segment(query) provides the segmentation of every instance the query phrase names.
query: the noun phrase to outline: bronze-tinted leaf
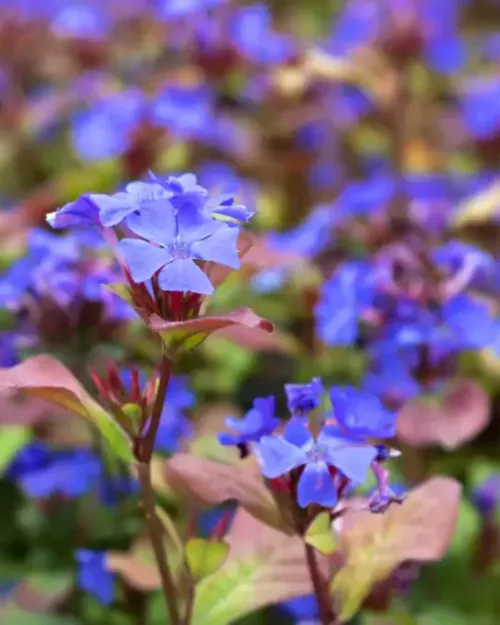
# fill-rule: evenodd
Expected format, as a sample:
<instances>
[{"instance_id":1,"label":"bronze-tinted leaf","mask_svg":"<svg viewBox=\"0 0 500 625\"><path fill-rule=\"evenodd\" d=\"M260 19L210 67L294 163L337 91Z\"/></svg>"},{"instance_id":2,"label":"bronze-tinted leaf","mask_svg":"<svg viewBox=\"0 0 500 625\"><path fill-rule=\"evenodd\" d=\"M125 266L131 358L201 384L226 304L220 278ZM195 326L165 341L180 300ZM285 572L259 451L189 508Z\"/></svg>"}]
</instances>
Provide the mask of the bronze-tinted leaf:
<instances>
[{"instance_id":1,"label":"bronze-tinted leaf","mask_svg":"<svg viewBox=\"0 0 500 625\"><path fill-rule=\"evenodd\" d=\"M107 412L93 399L79 382L65 366L50 356L40 355L27 360L14 367L0 370L0 392L5 391L9 392L18 391L24 394L42 399L67 409L83 417L95 426L106 440L113 451L123 459L130 462L134 461L129 440L126 434Z\"/></svg>"},{"instance_id":2,"label":"bronze-tinted leaf","mask_svg":"<svg viewBox=\"0 0 500 625\"><path fill-rule=\"evenodd\" d=\"M461 486L456 480L444 477L434 477L410 492L406 500L400 505L394 505L386 513L377 515L363 510L348 511L342 524L341 541L345 554L345 563L333 580L332 589L341 621L348 620L354 616L375 584L387 578L404 561L428 562L440 560L444 555L454 532L460 500Z\"/></svg>"},{"instance_id":3,"label":"bronze-tinted leaf","mask_svg":"<svg viewBox=\"0 0 500 625\"><path fill-rule=\"evenodd\" d=\"M246 615L268 605L312 593L312 586L306 560L303 540L298 536L289 536L266 525L250 515L247 511L240 509L235 517L227 541L230 546L228 559L216 573L206 578L197 586L195 604L193 614L193 625L227 625L236 621ZM320 569L327 575L328 565L325 556L319 556Z\"/></svg>"},{"instance_id":4,"label":"bronze-tinted leaf","mask_svg":"<svg viewBox=\"0 0 500 625\"><path fill-rule=\"evenodd\" d=\"M179 493L187 492L204 503L212 505L230 501L236 501L252 515L270 525L284 531L292 533L293 529L282 516L270 492L266 487L260 471L253 458L229 464L225 464L204 458L186 454L178 454L168 461L166 467L167 481L173 490Z\"/></svg>"},{"instance_id":5,"label":"bronze-tinted leaf","mask_svg":"<svg viewBox=\"0 0 500 625\"><path fill-rule=\"evenodd\" d=\"M478 383L468 380L460 380L447 392L439 403L423 398L418 398L410 401L403 407L398 416L397 425L397 435L400 440L413 446L424 446L439 445L446 449L454 449L476 437L488 424L490 417L490 412L488 395Z\"/></svg>"},{"instance_id":6,"label":"bronze-tinted leaf","mask_svg":"<svg viewBox=\"0 0 500 625\"><path fill-rule=\"evenodd\" d=\"M173 322L165 320L156 315L151 316L149 323L152 330L159 333L165 344L170 347L174 346L191 348L199 344L214 332L232 327L269 333L273 332L273 323L261 317L248 308L240 308L226 315L208 316L195 318L190 320Z\"/></svg>"}]
</instances>

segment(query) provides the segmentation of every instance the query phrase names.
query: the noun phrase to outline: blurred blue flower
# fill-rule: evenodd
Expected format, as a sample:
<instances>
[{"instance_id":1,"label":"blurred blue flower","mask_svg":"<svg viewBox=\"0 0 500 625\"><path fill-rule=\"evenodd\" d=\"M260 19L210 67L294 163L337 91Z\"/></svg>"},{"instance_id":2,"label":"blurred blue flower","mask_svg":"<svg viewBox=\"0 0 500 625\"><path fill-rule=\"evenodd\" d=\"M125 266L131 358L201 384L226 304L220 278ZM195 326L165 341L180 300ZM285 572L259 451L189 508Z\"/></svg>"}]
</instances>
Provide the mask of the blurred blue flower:
<instances>
[{"instance_id":1,"label":"blurred blue flower","mask_svg":"<svg viewBox=\"0 0 500 625\"><path fill-rule=\"evenodd\" d=\"M353 439L329 428L329 434L323 428L315 441L302 419L293 418L286 424L284 436L264 436L256 445L256 452L264 476L270 480L289 473L291 470L304 467L297 485L297 499L300 506L305 508L310 502L326 507L333 507L337 501L337 494L329 467L340 470L347 478L359 484L364 482L371 464L378 454L375 447L360 443L359 439Z\"/></svg>"},{"instance_id":2,"label":"blurred blue flower","mask_svg":"<svg viewBox=\"0 0 500 625\"><path fill-rule=\"evenodd\" d=\"M108 16L102 11L102 7L94 6L82 3L63 6L58 12L54 14L51 23L51 27L54 33L58 36L68 38L95 38L99 39L105 37L110 26Z\"/></svg>"},{"instance_id":3,"label":"blurred blue flower","mask_svg":"<svg viewBox=\"0 0 500 625\"><path fill-rule=\"evenodd\" d=\"M307 596L298 597L281 603L280 607L296 621L296 625L302 625L302 623L312 625L319 617L319 609L316 597L315 595L305 595Z\"/></svg>"},{"instance_id":4,"label":"blurred blue flower","mask_svg":"<svg viewBox=\"0 0 500 625\"><path fill-rule=\"evenodd\" d=\"M152 105L152 119L160 125L165 127L171 134L186 138L194 138L203 139L213 122L214 114L214 95L206 85L194 86L180 86L171 85L164 89L156 98Z\"/></svg>"},{"instance_id":5,"label":"blurred blue flower","mask_svg":"<svg viewBox=\"0 0 500 625\"><path fill-rule=\"evenodd\" d=\"M336 55L345 55L360 47L371 45L376 42L393 42L402 39L404 44L406 38L409 43L409 50L413 49L413 42L417 42L415 53L420 54L430 67L436 71L446 74L460 70L466 62L466 46L457 28L463 2L455 0L442 0L438 2L426 0L414 4L397 0L389 3L385 10L370 0L351 0L344 5L327 45L327 50Z\"/></svg>"},{"instance_id":6,"label":"blurred blue flower","mask_svg":"<svg viewBox=\"0 0 500 625\"><path fill-rule=\"evenodd\" d=\"M191 436L193 432L193 427L191 421L185 416L179 406L169 405L168 398L165 403L155 441L155 450L159 452L168 453L173 453L179 450L180 444Z\"/></svg>"},{"instance_id":7,"label":"blurred blue flower","mask_svg":"<svg viewBox=\"0 0 500 625\"><path fill-rule=\"evenodd\" d=\"M158 0L158 11L160 16L167 19L182 18L195 14L195 15L202 11L212 9L223 4L228 0Z\"/></svg>"},{"instance_id":8,"label":"blurred blue flower","mask_svg":"<svg viewBox=\"0 0 500 625\"><path fill-rule=\"evenodd\" d=\"M286 384L284 386L288 404L288 408L292 416L306 416L311 412L320 407L324 390L320 377L314 377L310 383L302 384Z\"/></svg>"},{"instance_id":9,"label":"blurred blue flower","mask_svg":"<svg viewBox=\"0 0 500 625\"><path fill-rule=\"evenodd\" d=\"M500 88L500 78L493 76L472 81L465 85L460 95L461 107L466 128L471 134L475 138L480 140L487 139L500 132L500 103L497 94Z\"/></svg>"},{"instance_id":10,"label":"blurred blue flower","mask_svg":"<svg viewBox=\"0 0 500 625\"><path fill-rule=\"evenodd\" d=\"M87 549L79 549L75 554L77 565L77 585L81 590L90 594L99 600L102 604L109 605L113 603L115 590L115 575L108 570L106 560L106 553L101 551L95 551Z\"/></svg>"},{"instance_id":11,"label":"blurred blue flower","mask_svg":"<svg viewBox=\"0 0 500 625\"><path fill-rule=\"evenodd\" d=\"M395 435L395 414L385 408L380 400L375 396L365 391L350 387L332 387L330 391L330 397L333 409L333 416L338 425L351 436L364 438L368 437L381 438L388 438Z\"/></svg>"},{"instance_id":12,"label":"blurred blue flower","mask_svg":"<svg viewBox=\"0 0 500 625\"><path fill-rule=\"evenodd\" d=\"M128 226L133 232L147 240L127 238L121 240L118 247L129 267L133 280L138 283L146 281L159 271L158 278L160 287L166 291L189 291L202 294L211 294L214 289L207 276L194 261L198 259L214 262L233 268L239 268L239 260L236 246L239 230L214 221L201 220L196 216L184 217L175 214L172 206L166 201L163 206L154 203L144 211L128 216Z\"/></svg>"},{"instance_id":13,"label":"blurred blue flower","mask_svg":"<svg viewBox=\"0 0 500 625\"><path fill-rule=\"evenodd\" d=\"M121 93L114 94L100 100L87 109L76 114L71 121L71 136L73 146L78 156L85 160L94 160L112 158L121 155L128 147L132 132L137 126L145 114L145 97L139 90L129 89Z\"/></svg>"},{"instance_id":14,"label":"blurred blue flower","mask_svg":"<svg viewBox=\"0 0 500 625\"><path fill-rule=\"evenodd\" d=\"M475 487L472 493L472 500L480 513L486 516L490 516L494 514L500 503L500 473L492 475Z\"/></svg>"},{"instance_id":15,"label":"blurred blue flower","mask_svg":"<svg viewBox=\"0 0 500 625\"><path fill-rule=\"evenodd\" d=\"M256 398L253 403L253 407L240 419L226 418L225 425L235 432L233 433L223 432L218 435L219 442L223 445L238 445L258 441L264 436L272 434L280 424L280 420L275 415L275 400L274 396L269 396L264 398Z\"/></svg>"},{"instance_id":16,"label":"blurred blue flower","mask_svg":"<svg viewBox=\"0 0 500 625\"><path fill-rule=\"evenodd\" d=\"M0 367L5 368L15 366L19 361L19 352L15 333L5 331L7 332L0 332ZM1 302L1 294L0 296L0 304Z\"/></svg>"},{"instance_id":17,"label":"blurred blue flower","mask_svg":"<svg viewBox=\"0 0 500 625\"><path fill-rule=\"evenodd\" d=\"M305 256L310 257L320 253L330 243L333 230L337 222L336 215L336 209L333 205L325 204L321 204L313 209L306 219L302 223L288 231L268 234L268 241L271 248L277 251L292 251Z\"/></svg>"},{"instance_id":18,"label":"blurred blue flower","mask_svg":"<svg viewBox=\"0 0 500 625\"><path fill-rule=\"evenodd\" d=\"M342 265L323 286L319 302L316 307L315 313L318 336L327 344L350 345L358 338L358 325L360 314L373 302L374 294L373 275L369 264L359 261L351 261Z\"/></svg>"},{"instance_id":19,"label":"blurred blue flower","mask_svg":"<svg viewBox=\"0 0 500 625\"><path fill-rule=\"evenodd\" d=\"M263 4L256 4L241 8L232 18L229 29L230 40L236 47L239 53L251 61L261 64L276 64L283 63L291 59L295 52L295 46L291 37L283 34L278 34L272 30L272 18L269 8Z\"/></svg>"}]
</instances>

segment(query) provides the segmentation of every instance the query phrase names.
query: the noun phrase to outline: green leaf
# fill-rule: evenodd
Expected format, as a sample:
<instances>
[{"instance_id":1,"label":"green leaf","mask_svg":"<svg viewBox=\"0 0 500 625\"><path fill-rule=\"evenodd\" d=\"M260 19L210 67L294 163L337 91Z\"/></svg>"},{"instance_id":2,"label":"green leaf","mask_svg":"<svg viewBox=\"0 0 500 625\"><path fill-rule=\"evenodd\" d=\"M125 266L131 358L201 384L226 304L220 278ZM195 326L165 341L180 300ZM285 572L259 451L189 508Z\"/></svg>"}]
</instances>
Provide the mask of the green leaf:
<instances>
[{"instance_id":1,"label":"green leaf","mask_svg":"<svg viewBox=\"0 0 500 625\"><path fill-rule=\"evenodd\" d=\"M12 368L0 369L0 390L17 391L40 398L67 409L86 419L97 428L115 454L127 462L135 462L129 439L126 433L106 411L91 397L80 383L64 365L50 356L41 355L29 359Z\"/></svg>"},{"instance_id":2,"label":"green leaf","mask_svg":"<svg viewBox=\"0 0 500 625\"><path fill-rule=\"evenodd\" d=\"M49 614L43 614L25 611L11 604L7 603L0 606L0 622L4 625L79 625L78 621L72 617Z\"/></svg>"},{"instance_id":3,"label":"green leaf","mask_svg":"<svg viewBox=\"0 0 500 625\"><path fill-rule=\"evenodd\" d=\"M193 538L188 541L185 546L185 557L191 573L196 580L202 579L216 572L224 563L227 558L229 551L229 547L227 543L222 541L215 542L201 538Z\"/></svg>"},{"instance_id":4,"label":"green leaf","mask_svg":"<svg viewBox=\"0 0 500 625\"><path fill-rule=\"evenodd\" d=\"M306 595L313 592L305 556L304 544L301 537L287 535L263 524L241 508L235 517L227 541L230 547L229 555L225 563L216 573L205 578L197 585L193 613L192 625L228 625L235 622L239 619L266 606L284 601L293 597ZM321 572L326 573L328 565L326 558L319 557Z\"/></svg>"},{"instance_id":5,"label":"green leaf","mask_svg":"<svg viewBox=\"0 0 500 625\"><path fill-rule=\"evenodd\" d=\"M29 428L12 425L0 427L0 475L3 475L4 472L18 452L21 449L26 445L31 438L31 433Z\"/></svg>"},{"instance_id":6,"label":"green leaf","mask_svg":"<svg viewBox=\"0 0 500 625\"><path fill-rule=\"evenodd\" d=\"M317 515L308 528L305 535L305 542L313 547L321 553L325 555L329 555L334 553L338 547L337 542L328 512L322 512Z\"/></svg>"},{"instance_id":7,"label":"green leaf","mask_svg":"<svg viewBox=\"0 0 500 625\"><path fill-rule=\"evenodd\" d=\"M385 514L375 515L367 511L350 511L344 516L343 523L346 528L342 533L341 540L346 557L345 563L333 580L331 590L334 596L335 608L341 621L348 621L355 615L375 584L388 578L401 563L406 561L427 562L440 560L448 548L454 532L459 508L461 488L458 482L450 478L434 477L413 490L401 505L394 505Z\"/></svg>"},{"instance_id":8,"label":"green leaf","mask_svg":"<svg viewBox=\"0 0 500 625\"><path fill-rule=\"evenodd\" d=\"M126 283L122 282L112 283L103 285L103 288L113 293L119 297L128 304L133 307L133 302L132 295L130 289Z\"/></svg>"}]
</instances>

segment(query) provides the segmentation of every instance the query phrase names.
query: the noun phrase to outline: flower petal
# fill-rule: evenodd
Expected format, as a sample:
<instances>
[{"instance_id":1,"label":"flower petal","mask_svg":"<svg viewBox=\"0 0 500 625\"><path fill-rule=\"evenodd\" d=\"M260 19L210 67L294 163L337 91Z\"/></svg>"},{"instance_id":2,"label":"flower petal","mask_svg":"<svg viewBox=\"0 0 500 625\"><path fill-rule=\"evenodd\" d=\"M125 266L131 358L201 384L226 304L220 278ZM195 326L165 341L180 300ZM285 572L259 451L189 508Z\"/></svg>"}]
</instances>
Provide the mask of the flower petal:
<instances>
[{"instance_id":1,"label":"flower petal","mask_svg":"<svg viewBox=\"0 0 500 625\"><path fill-rule=\"evenodd\" d=\"M118 250L123 256L130 270L132 278L137 283L142 282L152 277L155 272L171 260L171 256L167 250L163 248L157 247L145 241L137 239L122 239L118 245Z\"/></svg>"},{"instance_id":2,"label":"flower petal","mask_svg":"<svg viewBox=\"0 0 500 625\"><path fill-rule=\"evenodd\" d=\"M240 267L240 262L237 251L237 242L239 235L239 229L223 225L218 228L211 236L202 240L199 240L191 244L191 250L193 254L204 260L218 263L236 269Z\"/></svg>"},{"instance_id":3,"label":"flower petal","mask_svg":"<svg viewBox=\"0 0 500 625\"><path fill-rule=\"evenodd\" d=\"M290 443L297 446L309 449L314 444L314 440L309 430L306 425L304 420L298 417L292 417L285 426L284 435L285 439Z\"/></svg>"},{"instance_id":4,"label":"flower petal","mask_svg":"<svg viewBox=\"0 0 500 625\"><path fill-rule=\"evenodd\" d=\"M299 466L306 464L307 458L305 451L294 445L288 442L282 436L265 436L256 444L255 449L258 458L261 465L262 472L265 477L272 479L280 476Z\"/></svg>"},{"instance_id":5,"label":"flower petal","mask_svg":"<svg viewBox=\"0 0 500 625\"><path fill-rule=\"evenodd\" d=\"M128 216L127 226L136 234L143 237L149 241L165 245L173 243L176 233L176 228L175 211L170 201L166 199L161 199L141 203L140 210Z\"/></svg>"},{"instance_id":6,"label":"flower petal","mask_svg":"<svg viewBox=\"0 0 500 625\"><path fill-rule=\"evenodd\" d=\"M214 289L207 276L197 264L191 259L177 259L164 267L159 275L159 285L165 291L170 291L191 292L205 295L209 295L213 293Z\"/></svg>"},{"instance_id":7,"label":"flower petal","mask_svg":"<svg viewBox=\"0 0 500 625\"><path fill-rule=\"evenodd\" d=\"M331 465L336 467L350 479L354 482L361 484L366 480L367 473L371 464L375 459L377 455L377 450L373 446L355 442L343 437L333 437L322 431L318 438L318 443L322 448L326 462Z\"/></svg>"},{"instance_id":8,"label":"flower petal","mask_svg":"<svg viewBox=\"0 0 500 625\"><path fill-rule=\"evenodd\" d=\"M323 462L315 462L307 464L299 480L297 493L298 503L303 509L310 503L315 503L322 506L330 508L336 504L337 500L337 496L332 477L330 476L327 465Z\"/></svg>"}]
</instances>

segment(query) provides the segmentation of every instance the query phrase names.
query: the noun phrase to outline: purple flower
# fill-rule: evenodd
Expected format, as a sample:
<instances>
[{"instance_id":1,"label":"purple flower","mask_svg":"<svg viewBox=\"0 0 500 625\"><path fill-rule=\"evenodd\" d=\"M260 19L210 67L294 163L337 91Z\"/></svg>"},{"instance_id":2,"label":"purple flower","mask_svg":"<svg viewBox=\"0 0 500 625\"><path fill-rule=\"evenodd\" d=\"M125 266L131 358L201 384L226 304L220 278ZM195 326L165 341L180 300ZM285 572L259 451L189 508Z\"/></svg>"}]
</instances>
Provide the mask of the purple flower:
<instances>
[{"instance_id":1,"label":"purple flower","mask_svg":"<svg viewBox=\"0 0 500 625\"><path fill-rule=\"evenodd\" d=\"M211 294L214 289L207 276L194 260L201 260L218 263L235 269L239 267L239 260L236 246L239 230L214 221L201 220L197 216L193 218L185 218L176 214L171 202L165 201L160 203L153 203L138 214L131 214L128 219L129 228L144 239L125 238L120 242L118 247L129 267L133 281L139 283L148 280L158 271L159 286L165 291L188 291L201 294Z\"/></svg>"},{"instance_id":2,"label":"purple flower","mask_svg":"<svg viewBox=\"0 0 500 625\"><path fill-rule=\"evenodd\" d=\"M270 396L263 398L256 398L253 403L253 407L240 419L226 418L225 425L236 433L229 433L223 432L218 435L219 442L223 445L238 445L246 443L259 441L263 436L267 436L273 433L279 425L280 421L275 415L275 400L274 396Z\"/></svg>"},{"instance_id":3,"label":"purple flower","mask_svg":"<svg viewBox=\"0 0 500 625\"><path fill-rule=\"evenodd\" d=\"M360 484L364 482L371 464L377 456L376 448L344 435L340 431L328 433L323 428L315 441L302 419L292 418L286 426L284 436L264 436L256 446L256 451L264 477L273 479L287 474L294 469L303 468L297 486L297 497L299 505L304 508L311 502L328 508L333 507L337 502L337 493L329 468L336 469L353 482Z\"/></svg>"},{"instance_id":4,"label":"purple flower","mask_svg":"<svg viewBox=\"0 0 500 625\"><path fill-rule=\"evenodd\" d=\"M295 48L291 38L285 35L272 32L271 15L268 7L263 4L257 4L241 8L234 17L230 25L230 37L240 54L257 63L268 64L274 64L286 62L294 56Z\"/></svg>"},{"instance_id":5,"label":"purple flower","mask_svg":"<svg viewBox=\"0 0 500 625\"><path fill-rule=\"evenodd\" d=\"M160 16L168 19L183 18L204 10L212 9L226 2L226 0L162 0L159 3L159 12Z\"/></svg>"},{"instance_id":6,"label":"purple flower","mask_svg":"<svg viewBox=\"0 0 500 625\"><path fill-rule=\"evenodd\" d=\"M143 94L139 91L130 89L121 93L112 95L95 104L88 110L79 113L73 118L71 126L71 135L74 148L79 157L85 160L95 160L115 157L123 153L128 146L131 134L143 116L145 103Z\"/></svg>"},{"instance_id":7,"label":"purple flower","mask_svg":"<svg viewBox=\"0 0 500 625\"><path fill-rule=\"evenodd\" d=\"M320 300L316 308L315 313L318 334L322 340L328 344L350 345L358 338L358 325L360 313L372 303L374 295L372 270L367 263L352 261L341 266L323 286Z\"/></svg>"},{"instance_id":8,"label":"purple flower","mask_svg":"<svg viewBox=\"0 0 500 625\"><path fill-rule=\"evenodd\" d=\"M86 194L74 201L66 204L55 211L47 214L46 219L50 226L56 229L79 226L100 226L99 209L101 198L108 198L108 196L97 194Z\"/></svg>"},{"instance_id":9,"label":"purple flower","mask_svg":"<svg viewBox=\"0 0 500 625\"><path fill-rule=\"evenodd\" d=\"M327 246L331 239L333 229L336 224L335 213L335 207L327 204L317 206L301 224L286 232L269 234L268 240L270 247L278 251L292 251L305 256L310 257L319 253Z\"/></svg>"},{"instance_id":10,"label":"purple flower","mask_svg":"<svg viewBox=\"0 0 500 625\"><path fill-rule=\"evenodd\" d=\"M500 502L500 474L494 474L479 484L473 491L472 498L475 505L482 514L486 516L490 516L494 514Z\"/></svg>"},{"instance_id":11,"label":"purple flower","mask_svg":"<svg viewBox=\"0 0 500 625\"><path fill-rule=\"evenodd\" d=\"M171 85L161 92L152 105L152 117L155 122L166 127L169 132L184 138L196 138L203 139L209 130L214 118L214 95L207 86L181 86Z\"/></svg>"},{"instance_id":12,"label":"purple flower","mask_svg":"<svg viewBox=\"0 0 500 625\"><path fill-rule=\"evenodd\" d=\"M330 391L330 398L332 403L334 419L350 436L364 438L368 437L383 438L388 438L395 435L395 415L384 407L381 401L375 396L353 387L333 387Z\"/></svg>"},{"instance_id":13,"label":"purple flower","mask_svg":"<svg viewBox=\"0 0 500 625\"><path fill-rule=\"evenodd\" d=\"M315 377L310 383L302 384L285 384L285 390L288 402L288 409L293 416L306 416L311 412L320 406L324 390L320 377Z\"/></svg>"},{"instance_id":14,"label":"purple flower","mask_svg":"<svg viewBox=\"0 0 500 625\"><path fill-rule=\"evenodd\" d=\"M500 103L496 95L500 87L500 80L495 76L472 81L463 89L461 96L461 103L464 120L467 129L473 137L480 140L489 138L500 131Z\"/></svg>"},{"instance_id":15,"label":"purple flower","mask_svg":"<svg viewBox=\"0 0 500 625\"><path fill-rule=\"evenodd\" d=\"M71 6L63 6L61 10L55 14L51 23L51 27L54 33L58 36L70 38L85 38L98 39L102 38L107 34L109 23L107 16L100 11L98 7L94 7L86 6L83 2L79 5Z\"/></svg>"},{"instance_id":16,"label":"purple flower","mask_svg":"<svg viewBox=\"0 0 500 625\"><path fill-rule=\"evenodd\" d=\"M108 570L106 560L106 553L101 551L95 551L87 549L81 549L75 552L75 556L77 563L77 584L80 589L94 596L102 603L106 605L112 604L114 599L115 585L115 575Z\"/></svg>"}]
</instances>

